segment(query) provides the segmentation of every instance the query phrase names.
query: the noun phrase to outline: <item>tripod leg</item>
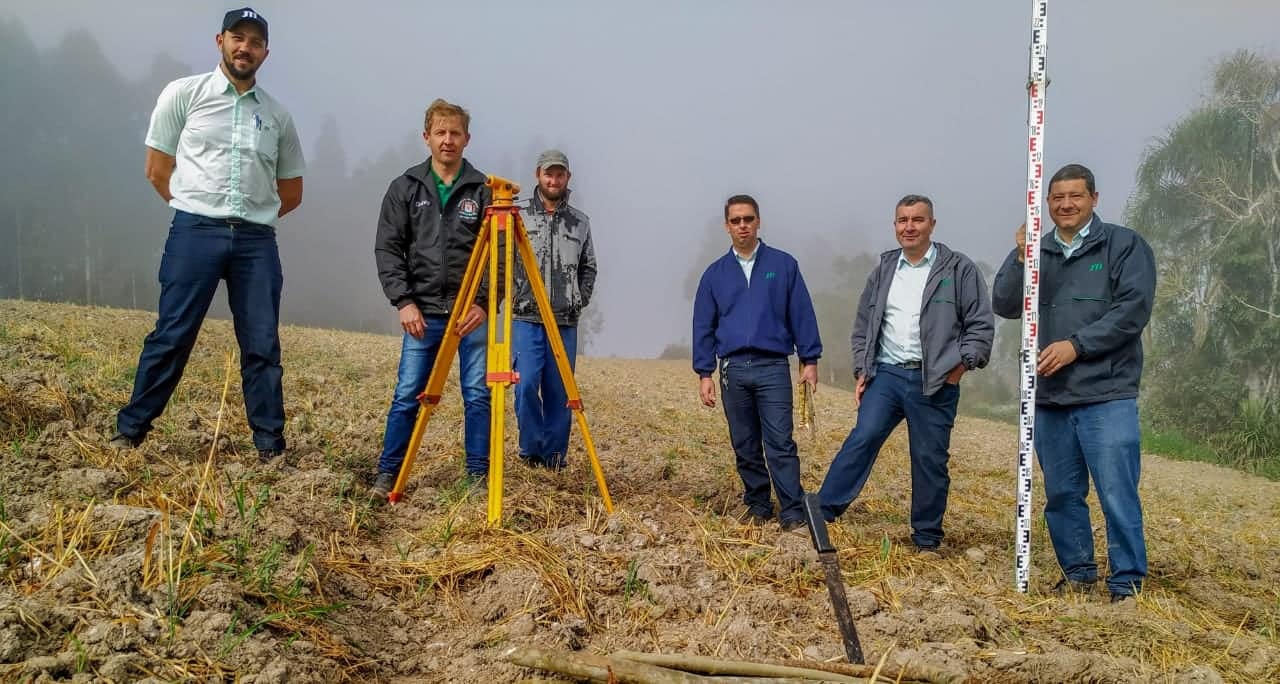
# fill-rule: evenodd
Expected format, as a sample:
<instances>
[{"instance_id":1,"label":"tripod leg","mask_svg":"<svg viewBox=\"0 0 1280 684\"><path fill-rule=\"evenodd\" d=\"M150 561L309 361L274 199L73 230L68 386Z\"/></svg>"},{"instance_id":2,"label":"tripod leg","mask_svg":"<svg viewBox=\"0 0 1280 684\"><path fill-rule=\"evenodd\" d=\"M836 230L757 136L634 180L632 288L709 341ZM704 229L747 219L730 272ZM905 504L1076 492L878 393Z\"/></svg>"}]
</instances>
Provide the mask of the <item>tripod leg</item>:
<instances>
[{"instance_id":1,"label":"tripod leg","mask_svg":"<svg viewBox=\"0 0 1280 684\"><path fill-rule=\"evenodd\" d=\"M491 426L489 460L488 523L492 525L501 524L503 496L504 439L507 389L514 381L511 365L510 341L511 327L511 304L513 253L514 244L511 235L514 218L519 216L513 206L510 210L494 211L493 218L495 222L489 244L490 267L488 276L490 285L489 318L488 374L487 379L491 394ZM501 327L492 324L500 314ZM502 301L501 313L498 312L498 298ZM498 270L499 257L504 268ZM498 240L499 234L506 239ZM497 287L502 278L501 289Z\"/></svg>"},{"instance_id":2,"label":"tripod leg","mask_svg":"<svg viewBox=\"0 0 1280 684\"><path fill-rule=\"evenodd\" d=\"M401 499L428 422L440 398L451 365L461 339L456 332L457 325L470 307L478 288L479 276L478 269L484 265L478 255L485 250L488 240L487 232L482 231L472 252L459 294L446 325L446 330L438 349L426 387L419 398L421 404L395 484L387 499L394 504Z\"/></svg>"},{"instance_id":3,"label":"tripod leg","mask_svg":"<svg viewBox=\"0 0 1280 684\"><path fill-rule=\"evenodd\" d=\"M565 389L569 407L574 410L594 474L607 512L613 513L613 506L604 476L586 420L584 407L557 324L552 313L552 309L522 220L517 214L515 236L525 273L531 282L531 286L561 379Z\"/></svg>"}]
</instances>

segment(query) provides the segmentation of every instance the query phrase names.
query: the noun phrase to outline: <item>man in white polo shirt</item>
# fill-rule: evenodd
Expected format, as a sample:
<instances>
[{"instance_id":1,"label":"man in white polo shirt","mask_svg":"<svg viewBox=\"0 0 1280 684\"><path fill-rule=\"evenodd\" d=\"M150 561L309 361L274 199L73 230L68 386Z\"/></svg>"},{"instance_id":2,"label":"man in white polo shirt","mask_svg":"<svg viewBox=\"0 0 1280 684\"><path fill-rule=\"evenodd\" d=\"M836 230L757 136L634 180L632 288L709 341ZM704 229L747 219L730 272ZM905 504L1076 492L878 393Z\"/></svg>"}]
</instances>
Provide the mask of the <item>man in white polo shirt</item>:
<instances>
[{"instance_id":1,"label":"man in white polo shirt","mask_svg":"<svg viewBox=\"0 0 1280 684\"><path fill-rule=\"evenodd\" d=\"M249 7L226 12L216 41L222 60L214 71L169 82L159 96L146 137L146 177L175 212L159 271L161 289L156 326L144 341L129 403L119 412L112 447L123 450L140 445L179 382L219 282L225 280L239 348L245 409L261 462L277 461L285 449L283 396L278 327L282 274L274 227L277 219L301 205L305 161L293 120L283 106L256 84L256 73L269 54L267 20Z\"/></svg>"}]
</instances>

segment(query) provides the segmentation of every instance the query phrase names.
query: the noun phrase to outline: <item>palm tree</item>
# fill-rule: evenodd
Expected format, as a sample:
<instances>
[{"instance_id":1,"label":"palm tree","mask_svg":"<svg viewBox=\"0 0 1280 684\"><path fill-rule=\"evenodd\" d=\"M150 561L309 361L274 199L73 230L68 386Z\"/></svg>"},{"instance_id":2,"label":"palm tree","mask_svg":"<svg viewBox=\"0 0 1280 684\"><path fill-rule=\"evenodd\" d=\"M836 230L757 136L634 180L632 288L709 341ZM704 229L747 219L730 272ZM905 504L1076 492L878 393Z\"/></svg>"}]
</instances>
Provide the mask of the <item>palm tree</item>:
<instances>
[{"instance_id":1,"label":"palm tree","mask_svg":"<svg viewBox=\"0 0 1280 684\"><path fill-rule=\"evenodd\" d=\"M1153 365L1174 374L1223 373L1249 398L1270 402L1280 393L1280 367L1274 350L1280 347L1280 62L1242 50L1221 61L1214 70L1212 93L1203 105L1176 124L1147 150L1138 172L1136 189L1128 210L1129 223L1151 240L1161 272L1155 315Z\"/></svg>"}]
</instances>

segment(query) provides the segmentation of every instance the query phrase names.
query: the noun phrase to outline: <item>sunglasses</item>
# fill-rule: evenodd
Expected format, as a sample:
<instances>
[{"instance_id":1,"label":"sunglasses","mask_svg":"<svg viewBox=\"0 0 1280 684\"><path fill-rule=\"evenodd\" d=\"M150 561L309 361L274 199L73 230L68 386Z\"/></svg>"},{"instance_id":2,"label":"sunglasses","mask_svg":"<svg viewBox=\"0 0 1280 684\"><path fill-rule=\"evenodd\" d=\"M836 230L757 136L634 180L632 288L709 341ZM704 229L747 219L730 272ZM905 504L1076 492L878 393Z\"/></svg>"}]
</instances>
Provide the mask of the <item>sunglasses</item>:
<instances>
[{"instance_id":1,"label":"sunglasses","mask_svg":"<svg viewBox=\"0 0 1280 684\"><path fill-rule=\"evenodd\" d=\"M728 223L735 226L744 224L748 224L754 223L758 218L753 215L751 216L738 216L728 219Z\"/></svg>"}]
</instances>

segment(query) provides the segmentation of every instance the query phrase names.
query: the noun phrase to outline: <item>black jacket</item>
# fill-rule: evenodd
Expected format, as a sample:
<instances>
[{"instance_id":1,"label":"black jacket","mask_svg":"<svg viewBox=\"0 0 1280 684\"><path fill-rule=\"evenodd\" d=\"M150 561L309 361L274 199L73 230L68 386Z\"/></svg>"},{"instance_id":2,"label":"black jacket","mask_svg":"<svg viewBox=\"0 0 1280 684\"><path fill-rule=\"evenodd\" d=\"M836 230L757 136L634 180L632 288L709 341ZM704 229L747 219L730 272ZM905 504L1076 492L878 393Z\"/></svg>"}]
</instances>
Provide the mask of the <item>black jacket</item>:
<instances>
[{"instance_id":1,"label":"black jacket","mask_svg":"<svg viewBox=\"0 0 1280 684\"><path fill-rule=\"evenodd\" d=\"M378 221L374 249L379 278L386 297L397 308L409 301L416 303L424 315L448 315L453 307L484 217L484 212L491 200L491 191L484 185L487 177L464 160L447 202L442 208L428 160L412 167L392 181L384 197ZM475 303L483 308L487 307L488 295L487 279L482 279Z\"/></svg>"},{"instance_id":2,"label":"black jacket","mask_svg":"<svg viewBox=\"0 0 1280 684\"><path fill-rule=\"evenodd\" d=\"M1050 232L1041 238L1039 323L1038 338L1041 349L1054 342L1069 339L1078 354L1077 360L1051 376L1037 378L1036 403L1049 406L1070 406L1137 397L1143 365L1141 333L1150 319L1155 292L1156 272L1152 249L1142 237L1127 227L1104 223L1095 213L1088 235L1068 260ZM993 310L1004 318L1021 318L1023 303L1024 265L1018 262L1015 247L997 273L992 288Z\"/></svg>"}]
</instances>

